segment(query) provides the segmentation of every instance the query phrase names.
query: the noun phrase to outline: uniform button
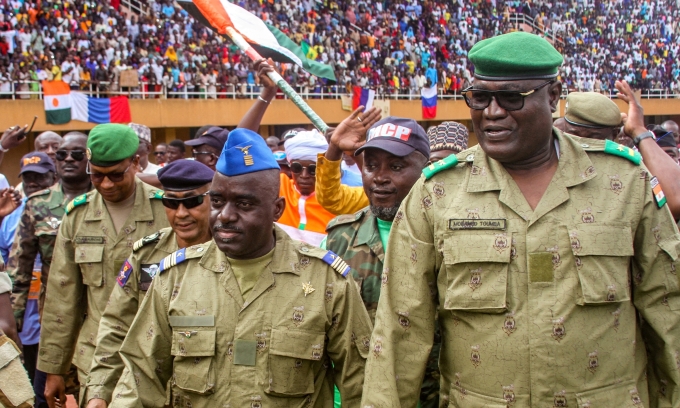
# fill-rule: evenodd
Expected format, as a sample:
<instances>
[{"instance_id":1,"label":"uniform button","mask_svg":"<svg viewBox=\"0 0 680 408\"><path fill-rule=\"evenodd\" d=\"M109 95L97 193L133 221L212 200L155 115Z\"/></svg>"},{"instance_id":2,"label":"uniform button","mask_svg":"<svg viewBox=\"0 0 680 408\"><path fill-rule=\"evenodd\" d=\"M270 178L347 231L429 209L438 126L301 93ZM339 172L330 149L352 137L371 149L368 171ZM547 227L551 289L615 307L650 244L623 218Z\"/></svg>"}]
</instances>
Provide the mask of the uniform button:
<instances>
[{"instance_id":1,"label":"uniform button","mask_svg":"<svg viewBox=\"0 0 680 408\"><path fill-rule=\"evenodd\" d=\"M203 248L201 247L199 247L195 250L198 252L202 252L203 250Z\"/></svg>"},{"instance_id":2,"label":"uniform button","mask_svg":"<svg viewBox=\"0 0 680 408\"><path fill-rule=\"evenodd\" d=\"M585 144L581 144L581 147L585 148L589 148L590 146L590 145L583 143Z\"/></svg>"},{"instance_id":3,"label":"uniform button","mask_svg":"<svg viewBox=\"0 0 680 408\"><path fill-rule=\"evenodd\" d=\"M308 249L307 247L303 247L302 246L301 251L306 253L307 251L308 253Z\"/></svg>"},{"instance_id":4,"label":"uniform button","mask_svg":"<svg viewBox=\"0 0 680 408\"><path fill-rule=\"evenodd\" d=\"M469 154L466 158L467 161L472 161L474 160L474 156L473 154Z\"/></svg>"}]
</instances>

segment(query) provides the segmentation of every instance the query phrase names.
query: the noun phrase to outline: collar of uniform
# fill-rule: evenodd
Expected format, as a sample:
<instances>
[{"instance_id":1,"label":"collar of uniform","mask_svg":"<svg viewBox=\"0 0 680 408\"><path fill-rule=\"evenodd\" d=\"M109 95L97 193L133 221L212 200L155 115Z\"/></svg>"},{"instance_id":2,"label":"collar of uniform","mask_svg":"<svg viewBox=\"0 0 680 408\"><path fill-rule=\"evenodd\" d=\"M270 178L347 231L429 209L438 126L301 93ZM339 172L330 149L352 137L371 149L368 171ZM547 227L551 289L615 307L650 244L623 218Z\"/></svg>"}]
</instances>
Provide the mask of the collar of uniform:
<instances>
[{"instance_id":1,"label":"collar of uniform","mask_svg":"<svg viewBox=\"0 0 680 408\"><path fill-rule=\"evenodd\" d=\"M50 193L51 195L48 209L53 210L60 207L65 208L69 201L65 201L65 195L63 191L62 182L60 181L54 185L50 189Z\"/></svg>"},{"instance_id":2,"label":"collar of uniform","mask_svg":"<svg viewBox=\"0 0 680 408\"><path fill-rule=\"evenodd\" d=\"M562 180L566 187L571 187L582 183L595 177L596 173L592 167L592 163L582 146L573 139L558 130L553 128L553 135L558 141L560 148L559 164L556 173ZM501 163L488 157L481 147L467 157L473 156L472 166L467 187L467 192L481 192L497 190L501 190L511 178Z\"/></svg>"},{"instance_id":3,"label":"collar of uniform","mask_svg":"<svg viewBox=\"0 0 680 408\"><path fill-rule=\"evenodd\" d=\"M353 240L352 247L355 247L363 245L367 245L377 254L376 249L381 249L383 253L382 244L377 226L376 216L371 212L370 207L366 207L362 216L361 223Z\"/></svg>"},{"instance_id":4,"label":"collar of uniform","mask_svg":"<svg viewBox=\"0 0 680 408\"><path fill-rule=\"evenodd\" d=\"M136 195L133 210L130 215L134 221L154 221L150 197L156 190L136 178ZM88 194L92 194L92 199L91 204L88 204L88 210L85 216L85 221L95 221L104 219L107 210L102 196L95 190Z\"/></svg>"}]
</instances>

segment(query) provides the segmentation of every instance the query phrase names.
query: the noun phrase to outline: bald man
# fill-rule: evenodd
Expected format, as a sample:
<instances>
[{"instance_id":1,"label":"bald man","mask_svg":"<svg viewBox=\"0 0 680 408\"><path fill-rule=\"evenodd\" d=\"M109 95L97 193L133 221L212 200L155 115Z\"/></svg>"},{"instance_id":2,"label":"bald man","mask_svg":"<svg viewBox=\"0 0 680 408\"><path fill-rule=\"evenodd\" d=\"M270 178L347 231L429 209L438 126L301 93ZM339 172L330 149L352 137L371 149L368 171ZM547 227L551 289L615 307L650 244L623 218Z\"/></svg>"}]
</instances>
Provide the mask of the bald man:
<instances>
[{"instance_id":1,"label":"bald man","mask_svg":"<svg viewBox=\"0 0 680 408\"><path fill-rule=\"evenodd\" d=\"M56 163L56 152L62 142L62 137L58 134L52 131L46 131L37 136L34 143L34 147L35 151L42 152L46 153L52 160L52 161Z\"/></svg>"},{"instance_id":2,"label":"bald man","mask_svg":"<svg viewBox=\"0 0 680 408\"><path fill-rule=\"evenodd\" d=\"M675 121L671 120L667 120L661 124L661 127L665 129L666 131L673 132L674 134L675 141L676 145L680 142L679 137L680 139L680 126Z\"/></svg>"},{"instance_id":3,"label":"bald man","mask_svg":"<svg viewBox=\"0 0 680 408\"><path fill-rule=\"evenodd\" d=\"M266 143L272 152L279 150L281 150L279 147L280 140L278 137L274 136L270 136L266 138Z\"/></svg>"}]
</instances>

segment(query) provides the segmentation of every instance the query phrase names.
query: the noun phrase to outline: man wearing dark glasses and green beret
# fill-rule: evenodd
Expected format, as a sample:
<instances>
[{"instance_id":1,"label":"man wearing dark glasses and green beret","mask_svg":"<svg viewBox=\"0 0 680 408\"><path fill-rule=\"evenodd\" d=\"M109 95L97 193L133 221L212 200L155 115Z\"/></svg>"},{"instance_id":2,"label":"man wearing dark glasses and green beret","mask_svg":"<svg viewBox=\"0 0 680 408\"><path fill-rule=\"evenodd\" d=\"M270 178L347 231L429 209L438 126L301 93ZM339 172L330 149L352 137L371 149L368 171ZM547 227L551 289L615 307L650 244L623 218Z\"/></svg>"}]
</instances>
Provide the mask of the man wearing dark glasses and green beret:
<instances>
[{"instance_id":1,"label":"man wearing dark glasses and green beret","mask_svg":"<svg viewBox=\"0 0 680 408\"><path fill-rule=\"evenodd\" d=\"M563 58L544 38L519 31L480 41L468 52L475 69L475 82L464 92L479 145L427 166L396 214L385 257L381 291L366 370L362 407L415 407L433 337L437 313L442 335L440 360L441 406L457 407L680 407L680 288L676 274L680 237L660 188L641 163L639 154L610 140L597 140L568 135L552 128L552 116L563 89L556 77Z\"/></svg>"},{"instance_id":2,"label":"man wearing dark glasses and green beret","mask_svg":"<svg viewBox=\"0 0 680 408\"><path fill-rule=\"evenodd\" d=\"M97 343L83 400L88 408L105 407L111 402L114 388L123 371L124 366L118 353L120 347L136 314L140 304L159 268L159 262L181 248L188 248L211 240L212 236L209 224L210 204L207 195L215 172L198 161L180 159L162 168L157 174L165 192L165 196L162 200L168 220L171 226L141 239L133 244L132 252L122 267L116 280L117 284L113 290L100 322Z\"/></svg>"},{"instance_id":3,"label":"man wearing dark glasses and green beret","mask_svg":"<svg viewBox=\"0 0 680 408\"><path fill-rule=\"evenodd\" d=\"M134 242L169 225L161 202L163 192L145 184L135 177L139 164L139 158L136 154L139 139L133 130L123 124L103 124L92 128L85 151L89 162L86 169L95 190L77 197L67 205L55 244L42 321L42 331L50 334L41 337L38 370L48 373L44 396L52 405L57 399L64 405L64 375L72 362L78 369L79 383L85 384L95 346L99 322L122 265L132 250Z\"/></svg>"}]
</instances>

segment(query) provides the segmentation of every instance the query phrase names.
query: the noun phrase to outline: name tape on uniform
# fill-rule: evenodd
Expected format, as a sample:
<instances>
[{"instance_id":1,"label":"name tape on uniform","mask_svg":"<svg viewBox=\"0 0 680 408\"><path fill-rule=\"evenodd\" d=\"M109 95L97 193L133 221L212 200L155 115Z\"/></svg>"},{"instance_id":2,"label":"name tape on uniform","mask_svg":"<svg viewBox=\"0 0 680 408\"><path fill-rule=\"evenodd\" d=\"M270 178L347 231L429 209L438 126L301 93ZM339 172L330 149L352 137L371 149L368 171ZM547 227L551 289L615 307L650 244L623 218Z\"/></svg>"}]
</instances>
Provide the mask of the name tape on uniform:
<instances>
[{"instance_id":1,"label":"name tape on uniform","mask_svg":"<svg viewBox=\"0 0 680 408\"><path fill-rule=\"evenodd\" d=\"M76 236L74 240L76 244L104 244L105 242L105 238L101 236Z\"/></svg>"},{"instance_id":2,"label":"name tape on uniform","mask_svg":"<svg viewBox=\"0 0 680 408\"><path fill-rule=\"evenodd\" d=\"M452 230L506 230L507 226L507 219L449 219L449 229Z\"/></svg>"}]
</instances>

